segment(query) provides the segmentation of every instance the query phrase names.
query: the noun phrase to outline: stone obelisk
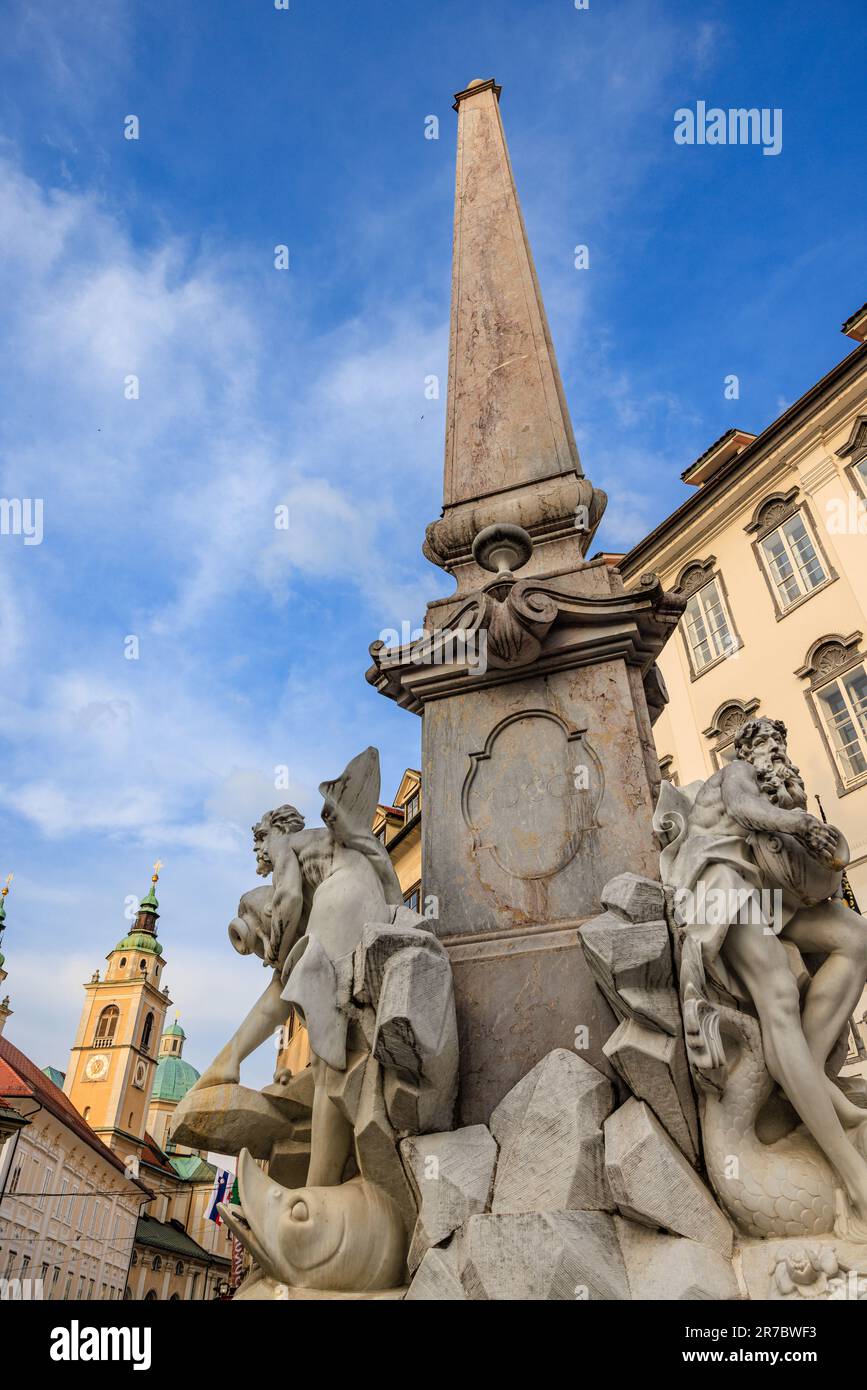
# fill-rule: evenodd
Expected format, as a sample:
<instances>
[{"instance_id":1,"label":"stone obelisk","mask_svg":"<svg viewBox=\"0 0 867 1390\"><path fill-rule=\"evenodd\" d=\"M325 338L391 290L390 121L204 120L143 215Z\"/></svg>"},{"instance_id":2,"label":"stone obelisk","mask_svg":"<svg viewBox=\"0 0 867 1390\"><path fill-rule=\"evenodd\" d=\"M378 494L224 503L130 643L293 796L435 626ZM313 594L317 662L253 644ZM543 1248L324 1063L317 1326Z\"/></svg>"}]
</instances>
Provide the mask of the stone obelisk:
<instances>
[{"instance_id":1,"label":"stone obelisk","mask_svg":"<svg viewBox=\"0 0 867 1390\"><path fill-rule=\"evenodd\" d=\"M583 475L514 181L499 110L500 87L478 79L457 95L458 143L443 513L427 530L424 553L456 579L456 591L428 604L424 639L396 649L373 643L370 683L423 718L423 893L438 908L437 929L452 959L461 1043L460 1124L484 1122L504 1094L551 1048L577 1046L591 1063L612 1074L601 1049L615 1024L585 965L577 928L599 909L601 886L626 868L656 878L658 851L650 826L659 774L650 721L666 699L654 661L678 620L682 606L650 575L628 594L616 568L584 558L607 501Z\"/></svg>"}]
</instances>

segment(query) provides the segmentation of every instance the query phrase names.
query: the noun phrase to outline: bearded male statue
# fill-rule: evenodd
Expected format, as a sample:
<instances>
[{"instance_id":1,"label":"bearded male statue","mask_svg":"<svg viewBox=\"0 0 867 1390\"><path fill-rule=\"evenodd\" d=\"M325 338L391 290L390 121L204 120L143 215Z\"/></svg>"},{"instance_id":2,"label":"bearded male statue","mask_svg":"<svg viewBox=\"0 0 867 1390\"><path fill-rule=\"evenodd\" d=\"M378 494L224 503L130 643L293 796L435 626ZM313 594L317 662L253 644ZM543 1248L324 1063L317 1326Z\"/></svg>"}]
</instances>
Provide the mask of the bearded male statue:
<instances>
[{"instance_id":1,"label":"bearded male statue","mask_svg":"<svg viewBox=\"0 0 867 1390\"><path fill-rule=\"evenodd\" d=\"M758 1235L791 1233L792 1212L769 1181L758 1198L758 1174L778 1159L783 1178L792 1173L796 1145L804 1177L796 1220L810 1231L831 1230L833 1223L821 1169L832 1183L831 1199L845 1199L849 1232L867 1240L867 1112L854 1104L828 1073L827 1066L867 980L867 924L841 897L841 880L850 852L840 831L807 813L804 783L787 753L785 724L763 716L744 723L735 741L735 758L707 780L680 789L663 782L653 824L665 844L660 860L662 881L675 890L675 919L682 934L681 988L687 1048L698 1085L707 1077L704 1133L707 1168L722 1201L743 1227ZM809 1132L762 1147L750 1132L745 1163L756 1171L739 1185L715 1175L708 1151L712 1119L719 1132L720 1161L744 1138L744 1113L771 1093L774 1081ZM758 1052L760 1067L741 1073L738 1096L725 1035L744 1051ZM806 970L800 952L820 960L813 974ZM787 1199L802 1180L788 1181Z\"/></svg>"}]
</instances>

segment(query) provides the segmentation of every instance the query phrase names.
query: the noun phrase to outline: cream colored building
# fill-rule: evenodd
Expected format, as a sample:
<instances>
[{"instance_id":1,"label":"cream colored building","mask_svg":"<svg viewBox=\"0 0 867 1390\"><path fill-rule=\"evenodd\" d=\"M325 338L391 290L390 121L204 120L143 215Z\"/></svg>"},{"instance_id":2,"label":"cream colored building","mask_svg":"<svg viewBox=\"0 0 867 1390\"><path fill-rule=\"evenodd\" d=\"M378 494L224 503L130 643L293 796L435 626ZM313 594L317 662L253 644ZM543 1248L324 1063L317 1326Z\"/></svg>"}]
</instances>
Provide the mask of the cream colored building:
<instances>
[{"instance_id":1,"label":"cream colored building","mask_svg":"<svg viewBox=\"0 0 867 1390\"><path fill-rule=\"evenodd\" d=\"M850 882L862 910L867 911L867 344L867 309L865 305L842 328L859 345L758 436L731 428L681 475L693 494L618 563L628 585L650 570L688 598L684 618L659 660L670 698L654 729L662 774L683 784L706 777L733 755L735 734L746 718L758 714L781 718L787 726L789 752L806 781L810 811L820 815L817 794L828 819L843 830L851 847ZM867 1025L861 1025L860 1047L867 1044ZM863 998L856 1017L867 1009Z\"/></svg>"},{"instance_id":2,"label":"cream colored building","mask_svg":"<svg viewBox=\"0 0 867 1390\"><path fill-rule=\"evenodd\" d=\"M0 1040L0 1109L17 1112L22 1123L4 1138L0 1132L0 1280L41 1281L41 1298L56 1300L109 1300L123 1297L140 1211L150 1196L144 1181L131 1177L122 1160L101 1141L54 1082L4 1036Z\"/></svg>"}]
</instances>

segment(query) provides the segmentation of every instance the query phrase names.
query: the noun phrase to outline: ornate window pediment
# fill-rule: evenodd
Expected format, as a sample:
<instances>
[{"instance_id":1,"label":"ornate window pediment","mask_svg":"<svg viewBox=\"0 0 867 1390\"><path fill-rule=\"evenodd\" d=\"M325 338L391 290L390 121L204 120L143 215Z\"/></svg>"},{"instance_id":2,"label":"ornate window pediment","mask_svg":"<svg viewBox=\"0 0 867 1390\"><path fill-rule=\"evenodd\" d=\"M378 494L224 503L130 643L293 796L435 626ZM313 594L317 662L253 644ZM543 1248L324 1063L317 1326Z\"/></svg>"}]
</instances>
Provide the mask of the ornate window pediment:
<instances>
[{"instance_id":1,"label":"ornate window pediment","mask_svg":"<svg viewBox=\"0 0 867 1390\"><path fill-rule=\"evenodd\" d=\"M748 701L728 700L718 707L708 728L703 731L704 736L712 742L712 755L715 763L718 767L730 760L733 754L735 740L742 727L748 720L756 715L760 705L758 697Z\"/></svg>"},{"instance_id":2,"label":"ornate window pediment","mask_svg":"<svg viewBox=\"0 0 867 1390\"><path fill-rule=\"evenodd\" d=\"M679 777L674 765L674 760L673 755L665 755L659 758L659 771L661 779L670 782L675 786L679 786Z\"/></svg>"},{"instance_id":3,"label":"ornate window pediment","mask_svg":"<svg viewBox=\"0 0 867 1390\"><path fill-rule=\"evenodd\" d=\"M705 584L713 580L716 563L716 556L709 556L705 561L692 561L682 570L674 587L676 592L685 597L689 597Z\"/></svg>"},{"instance_id":4,"label":"ornate window pediment","mask_svg":"<svg viewBox=\"0 0 867 1390\"><path fill-rule=\"evenodd\" d=\"M781 525L797 511L799 490L796 486L783 493L775 493L765 498L757 505L750 522L745 529L748 533L756 535L760 538Z\"/></svg>"},{"instance_id":5,"label":"ornate window pediment","mask_svg":"<svg viewBox=\"0 0 867 1390\"><path fill-rule=\"evenodd\" d=\"M841 671L856 663L862 658L860 648L862 633L856 630L847 637L831 634L822 637L812 644L806 655L804 664L794 672L797 677L810 680L812 689L820 685Z\"/></svg>"},{"instance_id":6,"label":"ornate window pediment","mask_svg":"<svg viewBox=\"0 0 867 1390\"><path fill-rule=\"evenodd\" d=\"M837 456L844 459L851 464L856 464L867 457L867 415L860 415L855 420L847 443L837 451Z\"/></svg>"}]
</instances>

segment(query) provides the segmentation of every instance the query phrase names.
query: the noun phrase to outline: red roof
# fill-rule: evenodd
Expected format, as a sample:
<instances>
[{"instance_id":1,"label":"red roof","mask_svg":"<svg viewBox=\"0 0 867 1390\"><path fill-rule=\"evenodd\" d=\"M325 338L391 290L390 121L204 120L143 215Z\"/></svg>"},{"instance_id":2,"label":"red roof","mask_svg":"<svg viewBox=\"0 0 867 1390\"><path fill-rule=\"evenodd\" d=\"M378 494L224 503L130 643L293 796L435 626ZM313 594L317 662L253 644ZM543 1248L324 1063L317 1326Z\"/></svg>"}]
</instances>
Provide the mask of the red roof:
<instances>
[{"instance_id":1,"label":"red roof","mask_svg":"<svg viewBox=\"0 0 867 1390\"><path fill-rule=\"evenodd\" d=\"M179 1176L170 1163L167 1157L150 1133L146 1131L143 1138L143 1147L141 1157L141 1162L165 1171L176 1180Z\"/></svg>"},{"instance_id":2,"label":"red roof","mask_svg":"<svg viewBox=\"0 0 867 1390\"><path fill-rule=\"evenodd\" d=\"M56 1118L123 1174L126 1175L126 1167L120 1157L110 1150L90 1127L69 1099L31 1060L0 1034L0 1095L34 1097ZM6 1077L10 1072L18 1087L25 1089L12 1090L7 1088ZM129 1179L145 1193L152 1195L142 1183Z\"/></svg>"},{"instance_id":3,"label":"red roof","mask_svg":"<svg viewBox=\"0 0 867 1390\"><path fill-rule=\"evenodd\" d=\"M0 1055L0 1099L13 1098L30 1098L34 1097L34 1092L12 1067Z\"/></svg>"}]
</instances>

